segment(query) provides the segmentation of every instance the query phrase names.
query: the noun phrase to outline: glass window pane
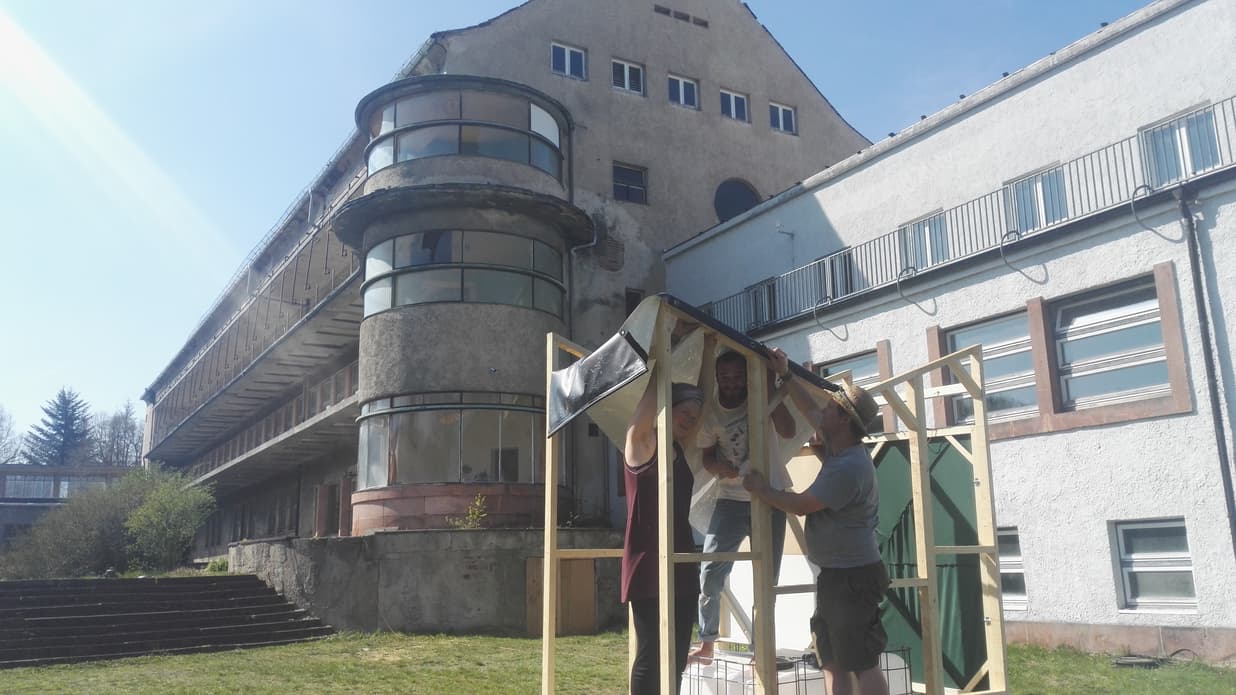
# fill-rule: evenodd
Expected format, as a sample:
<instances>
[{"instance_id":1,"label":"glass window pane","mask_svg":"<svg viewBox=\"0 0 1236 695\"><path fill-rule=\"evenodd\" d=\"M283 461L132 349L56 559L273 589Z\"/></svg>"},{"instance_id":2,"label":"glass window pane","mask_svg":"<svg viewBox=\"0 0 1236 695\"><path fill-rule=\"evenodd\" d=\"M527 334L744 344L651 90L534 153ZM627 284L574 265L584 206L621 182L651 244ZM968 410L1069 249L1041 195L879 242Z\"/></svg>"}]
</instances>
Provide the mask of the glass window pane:
<instances>
[{"instance_id":1,"label":"glass window pane","mask_svg":"<svg viewBox=\"0 0 1236 695\"><path fill-rule=\"evenodd\" d=\"M388 485L389 467L389 416L381 415L369 418L363 422L368 425L369 430L367 438L367 453L364 464L366 488L381 487Z\"/></svg>"},{"instance_id":2,"label":"glass window pane","mask_svg":"<svg viewBox=\"0 0 1236 695\"><path fill-rule=\"evenodd\" d=\"M972 326L951 331L948 338L950 352L977 344L983 345L985 349L992 346L1028 338L1028 326L1026 314L1020 313L1011 316L986 322Z\"/></svg>"},{"instance_id":3,"label":"glass window pane","mask_svg":"<svg viewBox=\"0 0 1236 695\"><path fill-rule=\"evenodd\" d=\"M668 98L673 103L683 103L683 99L681 95L681 89L682 83L675 78L668 78Z\"/></svg>"},{"instance_id":4,"label":"glass window pane","mask_svg":"<svg viewBox=\"0 0 1236 695\"><path fill-rule=\"evenodd\" d=\"M730 94L722 92L720 95L721 114L733 118L732 102L732 98Z\"/></svg>"},{"instance_id":5,"label":"glass window pane","mask_svg":"<svg viewBox=\"0 0 1236 695\"><path fill-rule=\"evenodd\" d=\"M369 154L367 164L368 172L371 174L394 163L394 138L388 138L374 145Z\"/></svg>"},{"instance_id":6,"label":"glass window pane","mask_svg":"<svg viewBox=\"0 0 1236 695\"><path fill-rule=\"evenodd\" d=\"M576 50L569 50L570 75L584 80L586 74L585 57L583 52Z\"/></svg>"},{"instance_id":7,"label":"glass window pane","mask_svg":"<svg viewBox=\"0 0 1236 695\"><path fill-rule=\"evenodd\" d=\"M1144 149L1146 153L1152 185L1158 186L1179 179L1181 175L1180 153L1177 141L1177 134L1175 125L1167 125L1145 132Z\"/></svg>"},{"instance_id":8,"label":"glass window pane","mask_svg":"<svg viewBox=\"0 0 1236 695\"><path fill-rule=\"evenodd\" d=\"M683 86L683 103L688 106L696 107L698 104L696 90L696 84L689 81L684 81Z\"/></svg>"},{"instance_id":9,"label":"glass window pane","mask_svg":"<svg viewBox=\"0 0 1236 695\"><path fill-rule=\"evenodd\" d=\"M1213 110L1200 113L1186 117L1185 127L1190 156L1191 173L1197 173L1218 165L1220 161L1216 137Z\"/></svg>"},{"instance_id":10,"label":"glass window pane","mask_svg":"<svg viewBox=\"0 0 1236 695\"><path fill-rule=\"evenodd\" d=\"M1025 387L996 392L988 392L985 397L989 414L994 415L1003 411L1032 410L1037 407L1037 392L1034 386ZM955 419L960 422L968 420L974 417L972 399L965 396L956 396L953 401ZM1027 412L1028 416L1034 412Z\"/></svg>"},{"instance_id":11,"label":"glass window pane","mask_svg":"<svg viewBox=\"0 0 1236 695\"><path fill-rule=\"evenodd\" d=\"M389 132L395 128L395 104L385 106L378 116L378 130L373 134L376 135Z\"/></svg>"},{"instance_id":12,"label":"glass window pane","mask_svg":"<svg viewBox=\"0 0 1236 695\"><path fill-rule=\"evenodd\" d=\"M363 302L364 306L364 315L367 316L391 308L391 294L392 278L387 277L375 281L365 289Z\"/></svg>"},{"instance_id":13,"label":"glass window pane","mask_svg":"<svg viewBox=\"0 0 1236 695\"><path fill-rule=\"evenodd\" d=\"M783 128L786 132L795 133L794 112L792 109L787 109L783 112L782 125Z\"/></svg>"},{"instance_id":14,"label":"glass window pane","mask_svg":"<svg viewBox=\"0 0 1236 695\"><path fill-rule=\"evenodd\" d=\"M533 241L533 267L536 271L544 273L558 279L562 279L562 258L560 253L552 247L542 242Z\"/></svg>"},{"instance_id":15,"label":"glass window pane","mask_svg":"<svg viewBox=\"0 0 1236 695\"><path fill-rule=\"evenodd\" d=\"M1060 309L1057 325L1061 331L1100 323L1124 316L1158 309L1157 297L1154 285L1148 281L1138 281L1139 287L1133 287L1128 290L1067 306Z\"/></svg>"},{"instance_id":16,"label":"glass window pane","mask_svg":"<svg viewBox=\"0 0 1236 695\"><path fill-rule=\"evenodd\" d=\"M772 128L777 129L781 129L780 114L780 108L774 105L769 105L769 111L770 123Z\"/></svg>"},{"instance_id":17,"label":"glass window pane","mask_svg":"<svg viewBox=\"0 0 1236 695\"><path fill-rule=\"evenodd\" d=\"M1143 572L1129 572L1130 599L1142 600L1158 598L1167 599L1195 598L1195 591L1191 572L1185 571Z\"/></svg>"},{"instance_id":18,"label":"glass window pane","mask_svg":"<svg viewBox=\"0 0 1236 695\"><path fill-rule=\"evenodd\" d=\"M1045 173L1041 177L1041 186L1043 198L1043 205L1046 224L1052 224L1067 217L1068 213L1067 200L1065 194L1065 186L1064 173L1062 169L1055 169Z\"/></svg>"},{"instance_id":19,"label":"glass window pane","mask_svg":"<svg viewBox=\"0 0 1236 695\"><path fill-rule=\"evenodd\" d=\"M395 239L394 252L394 264L396 268L403 267L455 262L459 259L454 247L455 233L450 231L435 231L403 236Z\"/></svg>"},{"instance_id":20,"label":"glass window pane","mask_svg":"<svg viewBox=\"0 0 1236 695\"><path fill-rule=\"evenodd\" d=\"M1005 598L1026 598L1026 588L1024 574L1020 573L1001 573L1001 586L1002 592Z\"/></svg>"},{"instance_id":21,"label":"glass window pane","mask_svg":"<svg viewBox=\"0 0 1236 695\"><path fill-rule=\"evenodd\" d=\"M530 104L530 116L531 130L545 138L556 147L560 147L560 131L557 122L550 113L535 104Z\"/></svg>"},{"instance_id":22,"label":"glass window pane","mask_svg":"<svg viewBox=\"0 0 1236 695\"><path fill-rule=\"evenodd\" d=\"M1184 526L1157 526L1141 526L1125 527L1121 529L1124 553L1128 555L1156 553L1187 554L1189 550Z\"/></svg>"},{"instance_id":23,"label":"glass window pane","mask_svg":"<svg viewBox=\"0 0 1236 695\"><path fill-rule=\"evenodd\" d=\"M1063 362L1068 364L1100 357L1120 354L1151 347L1163 345L1160 322L1154 322L1129 327L1083 338L1066 340L1061 343L1061 354Z\"/></svg>"},{"instance_id":24,"label":"glass window pane","mask_svg":"<svg viewBox=\"0 0 1236 695\"><path fill-rule=\"evenodd\" d=\"M500 443L499 430L500 412L496 410L462 410L462 435L461 478L462 482L495 482L499 481Z\"/></svg>"},{"instance_id":25,"label":"glass window pane","mask_svg":"<svg viewBox=\"0 0 1236 695\"><path fill-rule=\"evenodd\" d=\"M743 121L747 121L747 109L745 97L736 97L734 99L734 117L739 120Z\"/></svg>"},{"instance_id":26,"label":"glass window pane","mask_svg":"<svg viewBox=\"0 0 1236 695\"><path fill-rule=\"evenodd\" d=\"M1154 386L1168 384L1168 372L1166 362L1161 361L1152 363L1133 366L1079 376L1067 377L1064 381L1067 402L1090 397L1148 388Z\"/></svg>"},{"instance_id":27,"label":"glass window pane","mask_svg":"<svg viewBox=\"0 0 1236 695\"><path fill-rule=\"evenodd\" d=\"M379 244L371 249L366 258L365 278L369 279L390 271L393 267L392 258L394 244L393 240L388 240Z\"/></svg>"},{"instance_id":28,"label":"glass window pane","mask_svg":"<svg viewBox=\"0 0 1236 695\"><path fill-rule=\"evenodd\" d=\"M514 482L529 483L533 481L534 451L534 439L537 433L535 426L533 413L516 411L501 411L502 452L499 463L499 473L503 482Z\"/></svg>"},{"instance_id":29,"label":"glass window pane","mask_svg":"<svg viewBox=\"0 0 1236 695\"><path fill-rule=\"evenodd\" d=\"M632 66L628 66L628 90L642 94L643 90L642 70L640 67Z\"/></svg>"},{"instance_id":30,"label":"glass window pane","mask_svg":"<svg viewBox=\"0 0 1236 695\"><path fill-rule=\"evenodd\" d=\"M521 274L495 270L468 269L464 271L463 296L466 302L509 304L520 306L532 306L532 278Z\"/></svg>"},{"instance_id":31,"label":"glass window pane","mask_svg":"<svg viewBox=\"0 0 1236 695\"><path fill-rule=\"evenodd\" d=\"M1021 552L1019 539L1019 535L1015 532L999 532L997 536L999 557L1002 559L1009 558L1021 558Z\"/></svg>"},{"instance_id":32,"label":"glass window pane","mask_svg":"<svg viewBox=\"0 0 1236 695\"><path fill-rule=\"evenodd\" d=\"M402 274L396 277L395 305L400 306L431 302L460 301L460 269L433 269Z\"/></svg>"},{"instance_id":33,"label":"glass window pane","mask_svg":"<svg viewBox=\"0 0 1236 695\"><path fill-rule=\"evenodd\" d=\"M458 126L451 125L447 126L432 126L420 128L403 133L398 136L397 161L404 161L426 157L457 154L459 150L458 138Z\"/></svg>"},{"instance_id":34,"label":"glass window pane","mask_svg":"<svg viewBox=\"0 0 1236 695\"><path fill-rule=\"evenodd\" d=\"M1016 228L1021 231L1027 231L1039 228L1036 180L1032 178L1015 183L1013 187L1013 195L1016 223Z\"/></svg>"},{"instance_id":35,"label":"glass window pane","mask_svg":"<svg viewBox=\"0 0 1236 695\"><path fill-rule=\"evenodd\" d=\"M558 151L547 144L534 138L531 142L530 163L537 168L560 180L561 176L561 166L562 158Z\"/></svg>"},{"instance_id":36,"label":"glass window pane","mask_svg":"<svg viewBox=\"0 0 1236 695\"><path fill-rule=\"evenodd\" d=\"M460 154L464 155L492 157L525 163L529 162L529 143L527 135L503 129L480 126L461 126L460 131Z\"/></svg>"},{"instance_id":37,"label":"glass window pane","mask_svg":"<svg viewBox=\"0 0 1236 695\"><path fill-rule=\"evenodd\" d=\"M614 61L612 64L612 85L616 87L625 88L627 83L626 80L626 67L624 64Z\"/></svg>"},{"instance_id":38,"label":"glass window pane","mask_svg":"<svg viewBox=\"0 0 1236 695\"><path fill-rule=\"evenodd\" d=\"M478 263L526 268L532 268L532 239L509 234L475 231L463 232L462 253L463 261L467 263Z\"/></svg>"},{"instance_id":39,"label":"glass window pane","mask_svg":"<svg viewBox=\"0 0 1236 695\"><path fill-rule=\"evenodd\" d=\"M1022 374L1030 374L1033 370L1033 360L1032 353L1028 350L998 357L985 359L983 364L984 378L989 382L996 379Z\"/></svg>"},{"instance_id":40,"label":"glass window pane","mask_svg":"<svg viewBox=\"0 0 1236 695\"><path fill-rule=\"evenodd\" d=\"M534 307L541 310L546 311L562 318L563 313L564 293L562 289L551 283L539 278L534 278Z\"/></svg>"},{"instance_id":41,"label":"glass window pane","mask_svg":"<svg viewBox=\"0 0 1236 695\"><path fill-rule=\"evenodd\" d=\"M525 130L529 128L530 115L527 100L505 94L488 92L464 92L462 96L463 102L463 119L503 124Z\"/></svg>"},{"instance_id":42,"label":"glass window pane","mask_svg":"<svg viewBox=\"0 0 1236 695\"><path fill-rule=\"evenodd\" d=\"M553 72L565 74L567 61L565 48L554 44L551 48L551 68Z\"/></svg>"},{"instance_id":43,"label":"glass window pane","mask_svg":"<svg viewBox=\"0 0 1236 695\"><path fill-rule=\"evenodd\" d=\"M396 106L396 118L395 127L402 127L419 123L440 120L451 120L460 118L460 96L458 92L450 91L435 91L409 97L399 101Z\"/></svg>"},{"instance_id":44,"label":"glass window pane","mask_svg":"<svg viewBox=\"0 0 1236 695\"><path fill-rule=\"evenodd\" d=\"M827 363L822 369L823 376L839 374L847 370L851 371L851 379L855 382L872 378L878 378L879 372L877 353L870 353Z\"/></svg>"},{"instance_id":45,"label":"glass window pane","mask_svg":"<svg viewBox=\"0 0 1236 695\"><path fill-rule=\"evenodd\" d=\"M396 447L396 483L459 482L459 432L460 415L458 410L426 410L407 413L401 413L391 416L399 419L398 440Z\"/></svg>"}]
</instances>

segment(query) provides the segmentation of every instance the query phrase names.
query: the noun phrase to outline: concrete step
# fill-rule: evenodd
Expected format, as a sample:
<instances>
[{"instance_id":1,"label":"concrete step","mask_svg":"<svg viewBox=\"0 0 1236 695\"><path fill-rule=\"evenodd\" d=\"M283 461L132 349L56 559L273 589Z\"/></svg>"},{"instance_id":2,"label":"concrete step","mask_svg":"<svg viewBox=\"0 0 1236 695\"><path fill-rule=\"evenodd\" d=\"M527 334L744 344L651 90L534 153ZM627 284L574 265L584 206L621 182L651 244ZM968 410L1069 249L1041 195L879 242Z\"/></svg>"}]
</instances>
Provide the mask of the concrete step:
<instances>
[{"instance_id":1,"label":"concrete step","mask_svg":"<svg viewBox=\"0 0 1236 695\"><path fill-rule=\"evenodd\" d=\"M268 595L278 595L272 588L262 585L215 588L168 590L148 592L134 589L129 591L67 593L63 592L42 592L18 595L0 596L0 609L63 606L103 602L132 603L158 599L164 601L222 599L237 597Z\"/></svg>"},{"instance_id":2,"label":"concrete step","mask_svg":"<svg viewBox=\"0 0 1236 695\"><path fill-rule=\"evenodd\" d=\"M266 607L253 608L245 607L235 608L115 614L83 617L63 616L24 619L20 625L0 628L0 642L39 636L56 637L71 637L77 635L109 634L144 629L152 630L167 627L203 628L308 617L308 613L292 604L285 603Z\"/></svg>"},{"instance_id":3,"label":"concrete step","mask_svg":"<svg viewBox=\"0 0 1236 695\"><path fill-rule=\"evenodd\" d=\"M37 637L0 643L0 661L20 659L47 652L53 655L68 655L96 653L109 653L116 650L131 651L139 645L150 645L151 650L166 646L187 646L248 640L257 637L284 636L290 634L316 630L324 627L316 617L303 619L198 628L169 628L158 630L117 633L112 635L87 635L68 638L60 637Z\"/></svg>"},{"instance_id":4,"label":"concrete step","mask_svg":"<svg viewBox=\"0 0 1236 695\"><path fill-rule=\"evenodd\" d=\"M159 649L154 655L172 655L222 651L292 644L323 639L333 632L328 628L321 628L329 632L311 636L260 640L256 641L235 641L227 643L200 645L176 648ZM136 651L67 656L48 656L0 662L0 669L42 666L77 662L151 656L152 652Z\"/></svg>"},{"instance_id":5,"label":"concrete step","mask_svg":"<svg viewBox=\"0 0 1236 695\"><path fill-rule=\"evenodd\" d=\"M189 587L203 588L212 586L236 588L246 586L262 587L267 585L254 575L212 575L210 576L186 577L87 579L31 580L0 581L0 597L43 592L54 592L75 593L121 591L157 592L161 590L181 591Z\"/></svg>"},{"instance_id":6,"label":"concrete step","mask_svg":"<svg viewBox=\"0 0 1236 695\"><path fill-rule=\"evenodd\" d=\"M0 627L6 627L14 620L35 617L74 616L88 616L126 613L206 609L211 608L254 607L277 605L286 601L276 593L256 596L245 596L215 599L184 599L166 600L160 599L143 601L131 600L121 602L99 601L68 605L54 606L40 606L24 608L0 608Z\"/></svg>"}]
</instances>

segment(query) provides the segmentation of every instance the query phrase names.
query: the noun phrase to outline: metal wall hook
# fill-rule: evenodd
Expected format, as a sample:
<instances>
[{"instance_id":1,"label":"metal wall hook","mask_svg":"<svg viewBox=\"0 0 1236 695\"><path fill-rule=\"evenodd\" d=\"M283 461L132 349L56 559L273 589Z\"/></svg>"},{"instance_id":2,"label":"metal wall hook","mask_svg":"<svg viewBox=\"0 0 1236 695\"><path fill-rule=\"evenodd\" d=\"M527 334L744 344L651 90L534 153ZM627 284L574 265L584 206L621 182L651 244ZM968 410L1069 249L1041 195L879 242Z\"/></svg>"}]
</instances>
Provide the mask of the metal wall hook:
<instances>
[{"instance_id":1,"label":"metal wall hook","mask_svg":"<svg viewBox=\"0 0 1236 695\"><path fill-rule=\"evenodd\" d=\"M898 293L902 299L910 303L914 303L904 294L901 285L902 280L908 278L916 276L918 272L918 268L914 266L906 266L898 273L895 279L896 288Z\"/></svg>"},{"instance_id":2,"label":"metal wall hook","mask_svg":"<svg viewBox=\"0 0 1236 695\"><path fill-rule=\"evenodd\" d=\"M1022 234L1020 230L1014 229L1009 229L1001 238L999 244L999 249L1002 262L1013 270L1019 270L1006 258L1005 246L1011 236L1014 241L1020 240Z\"/></svg>"}]
</instances>

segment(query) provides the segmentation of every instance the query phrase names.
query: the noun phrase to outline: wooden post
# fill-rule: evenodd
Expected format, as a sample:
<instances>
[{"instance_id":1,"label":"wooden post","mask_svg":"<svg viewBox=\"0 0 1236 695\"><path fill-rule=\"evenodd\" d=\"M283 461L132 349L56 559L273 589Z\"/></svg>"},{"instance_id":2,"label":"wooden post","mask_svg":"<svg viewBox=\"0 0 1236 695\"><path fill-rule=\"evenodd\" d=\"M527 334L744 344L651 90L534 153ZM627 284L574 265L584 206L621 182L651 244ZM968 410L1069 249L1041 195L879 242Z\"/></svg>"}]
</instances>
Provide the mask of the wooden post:
<instances>
[{"instance_id":1,"label":"wooden post","mask_svg":"<svg viewBox=\"0 0 1236 695\"><path fill-rule=\"evenodd\" d=\"M650 378L655 380L658 408L656 417L658 497L658 561L660 656L660 693L676 693L680 676L676 668L674 636L675 624L674 548L673 489L673 465L674 457L672 423L672 395L671 330L676 319L671 312L663 308L659 313L652 341L651 354L654 364Z\"/></svg>"},{"instance_id":2,"label":"wooden post","mask_svg":"<svg viewBox=\"0 0 1236 695\"><path fill-rule=\"evenodd\" d=\"M987 410L981 349L974 348L969 360L969 381L979 388L971 394L974 411L974 425L970 446L975 488L975 502L978 545L989 546L994 550L979 554L988 680L988 690L1001 691L1007 690L1006 671L1006 652L995 518L994 497L990 464L990 455L987 431Z\"/></svg>"},{"instance_id":3,"label":"wooden post","mask_svg":"<svg viewBox=\"0 0 1236 695\"><path fill-rule=\"evenodd\" d=\"M759 497L751 496L751 537L754 601L752 621L754 634L756 693L762 694L775 693L777 689L776 655L771 522L771 507ZM747 361L748 454L751 467L771 481L767 447L769 416L767 389L767 368L763 360L749 354Z\"/></svg>"},{"instance_id":4,"label":"wooden post","mask_svg":"<svg viewBox=\"0 0 1236 695\"><path fill-rule=\"evenodd\" d=\"M919 597L925 685L927 695L943 695L944 689L936 571L936 553L932 513L932 495L930 481L928 439L925 424L926 413L922 374L905 381L909 397L907 405L911 417L905 424L912 430L909 446L915 533L917 577L926 583L918 588Z\"/></svg>"},{"instance_id":5,"label":"wooden post","mask_svg":"<svg viewBox=\"0 0 1236 695\"><path fill-rule=\"evenodd\" d=\"M560 443L558 434L548 438L545 446L544 535L542 568L543 572L542 589L543 598L542 625L542 695L552 695L555 690L555 657L558 585L558 555L556 522L558 514L558 501L557 492L559 473L557 464ZM547 336L546 371L546 392L547 399L552 392L551 378L559 363L556 336L550 332ZM546 427L548 432L549 420L547 416Z\"/></svg>"}]
</instances>

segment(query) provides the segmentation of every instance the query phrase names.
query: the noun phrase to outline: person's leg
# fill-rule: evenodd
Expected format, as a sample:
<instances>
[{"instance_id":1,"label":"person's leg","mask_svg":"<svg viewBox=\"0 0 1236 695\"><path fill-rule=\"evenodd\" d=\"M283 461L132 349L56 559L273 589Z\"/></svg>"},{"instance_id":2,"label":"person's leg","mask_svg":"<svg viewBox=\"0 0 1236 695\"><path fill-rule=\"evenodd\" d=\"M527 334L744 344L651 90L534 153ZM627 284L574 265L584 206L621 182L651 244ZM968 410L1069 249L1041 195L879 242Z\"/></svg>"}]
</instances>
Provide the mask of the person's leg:
<instances>
[{"instance_id":1,"label":"person's leg","mask_svg":"<svg viewBox=\"0 0 1236 695\"><path fill-rule=\"evenodd\" d=\"M817 609L823 609L828 623L829 638L833 647L829 666L839 678L835 693L856 693L860 695L887 695L888 688L882 671L879 667L881 655L887 644L887 636L881 621L881 604L889 584L888 575L882 563L876 563L870 566L821 572L822 577L828 572L831 577L830 598L817 600ZM823 581L817 587L823 588Z\"/></svg>"},{"instance_id":2,"label":"person's leg","mask_svg":"<svg viewBox=\"0 0 1236 695\"><path fill-rule=\"evenodd\" d=\"M681 692L682 676L687 666L691 636L697 613L697 601L694 595L676 598L675 627L675 646L676 672L678 676L677 684L678 692Z\"/></svg>"},{"instance_id":3,"label":"person's leg","mask_svg":"<svg viewBox=\"0 0 1236 695\"><path fill-rule=\"evenodd\" d=\"M700 569L699 626L701 646L690 654L692 659L701 661L712 658L715 640L719 637L721 594L733 566L731 561L703 561ZM749 531L749 503L719 498L705 537L704 553L731 552L737 550Z\"/></svg>"},{"instance_id":4,"label":"person's leg","mask_svg":"<svg viewBox=\"0 0 1236 695\"><path fill-rule=\"evenodd\" d=\"M632 663L630 677L630 695L657 695L659 688L659 603L656 597L633 600L630 602L632 619L636 635L636 652Z\"/></svg>"}]
</instances>

